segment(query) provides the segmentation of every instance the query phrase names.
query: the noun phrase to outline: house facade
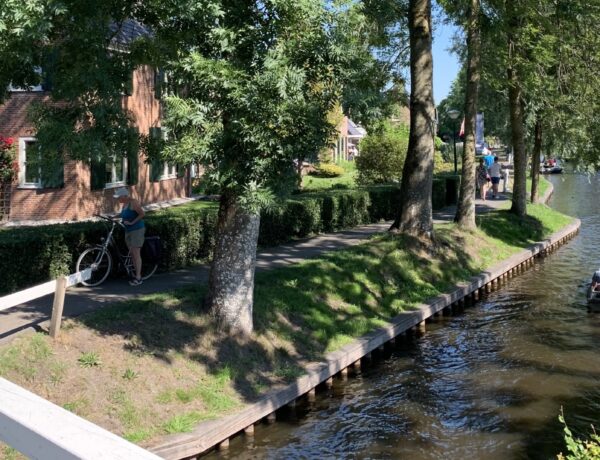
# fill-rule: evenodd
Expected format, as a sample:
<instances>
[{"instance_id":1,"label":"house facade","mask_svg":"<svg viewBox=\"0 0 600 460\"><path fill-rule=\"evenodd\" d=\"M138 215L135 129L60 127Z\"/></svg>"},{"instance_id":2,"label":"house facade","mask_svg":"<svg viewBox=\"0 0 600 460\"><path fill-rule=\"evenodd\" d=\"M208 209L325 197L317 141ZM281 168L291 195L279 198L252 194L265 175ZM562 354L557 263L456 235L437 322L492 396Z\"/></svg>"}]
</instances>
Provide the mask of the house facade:
<instances>
[{"instance_id":1,"label":"house facade","mask_svg":"<svg viewBox=\"0 0 600 460\"><path fill-rule=\"evenodd\" d=\"M331 152L332 156L332 161L336 162L341 161L351 161L358 153L358 145L360 141L366 134L366 130L359 125L358 125L346 116L344 116L338 125L337 130L337 138L336 143Z\"/></svg>"},{"instance_id":2,"label":"house facade","mask_svg":"<svg viewBox=\"0 0 600 460\"><path fill-rule=\"evenodd\" d=\"M55 166L52 171L44 170L35 146L36 141L34 128L27 118L28 111L32 103L49 99L49 92L42 86L25 90L12 90L6 102L0 106L0 135L13 138L18 148L18 177L3 192L4 209L0 212L0 220L16 222L81 220L99 213L109 213L117 210L117 205L112 198L115 187L128 187L132 196L145 205L184 197L189 195L189 176L186 170L170 164L146 164L144 155L139 151L137 157L125 158L118 156L114 160L102 164L68 160ZM158 80L156 71L151 66L141 66L134 71L130 91L123 98L123 108L131 113L139 134L160 135L161 105L159 91L155 91Z\"/></svg>"}]
</instances>

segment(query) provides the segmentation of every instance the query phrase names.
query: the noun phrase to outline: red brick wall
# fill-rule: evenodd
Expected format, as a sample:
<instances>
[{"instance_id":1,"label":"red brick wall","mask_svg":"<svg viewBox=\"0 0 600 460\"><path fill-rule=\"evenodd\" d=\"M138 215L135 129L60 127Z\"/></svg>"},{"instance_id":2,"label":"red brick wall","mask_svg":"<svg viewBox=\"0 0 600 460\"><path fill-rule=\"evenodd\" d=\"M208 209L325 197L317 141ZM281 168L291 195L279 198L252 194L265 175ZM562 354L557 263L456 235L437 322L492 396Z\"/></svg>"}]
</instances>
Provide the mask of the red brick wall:
<instances>
[{"instance_id":1,"label":"red brick wall","mask_svg":"<svg viewBox=\"0 0 600 460\"><path fill-rule=\"evenodd\" d=\"M107 189L93 192L90 187L90 167L82 162L66 161L64 170L65 186L60 189L22 189L15 183L12 189L10 220L76 220L89 217L95 213L111 212L117 209L115 201L112 199L113 189ZM134 71L133 95L124 99L124 108L130 111L141 134L148 134L150 127L160 126L161 107L159 101L154 98L154 73L152 68L146 66ZM33 101L47 99L48 95L41 92L14 92L0 108L0 135L17 139L21 137L35 137L35 133L31 125L27 120L27 111ZM187 196L187 182L186 178L169 179L154 183L149 183L149 168L140 153L138 185L131 187L132 195L140 200L142 205Z\"/></svg>"}]
</instances>

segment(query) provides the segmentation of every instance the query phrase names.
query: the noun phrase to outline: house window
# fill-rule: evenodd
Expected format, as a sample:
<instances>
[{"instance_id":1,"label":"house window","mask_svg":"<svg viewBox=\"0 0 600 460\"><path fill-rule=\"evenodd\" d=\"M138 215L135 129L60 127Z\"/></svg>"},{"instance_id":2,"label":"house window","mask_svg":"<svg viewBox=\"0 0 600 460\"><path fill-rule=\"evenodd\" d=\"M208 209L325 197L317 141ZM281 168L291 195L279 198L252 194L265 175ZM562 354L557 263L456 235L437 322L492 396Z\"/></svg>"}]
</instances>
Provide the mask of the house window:
<instances>
[{"instance_id":1,"label":"house window","mask_svg":"<svg viewBox=\"0 0 600 460\"><path fill-rule=\"evenodd\" d=\"M123 157L114 156L111 160L107 161L105 167L105 188L117 187L125 185L127 180L127 158Z\"/></svg>"},{"instance_id":2,"label":"house window","mask_svg":"<svg viewBox=\"0 0 600 460\"><path fill-rule=\"evenodd\" d=\"M163 167L163 171L159 179L163 180L164 179L170 179L177 178L177 166L176 164L172 164L165 162Z\"/></svg>"},{"instance_id":3,"label":"house window","mask_svg":"<svg viewBox=\"0 0 600 460\"><path fill-rule=\"evenodd\" d=\"M41 175L41 155L35 138L19 138L19 186L26 188L42 188Z\"/></svg>"}]
</instances>

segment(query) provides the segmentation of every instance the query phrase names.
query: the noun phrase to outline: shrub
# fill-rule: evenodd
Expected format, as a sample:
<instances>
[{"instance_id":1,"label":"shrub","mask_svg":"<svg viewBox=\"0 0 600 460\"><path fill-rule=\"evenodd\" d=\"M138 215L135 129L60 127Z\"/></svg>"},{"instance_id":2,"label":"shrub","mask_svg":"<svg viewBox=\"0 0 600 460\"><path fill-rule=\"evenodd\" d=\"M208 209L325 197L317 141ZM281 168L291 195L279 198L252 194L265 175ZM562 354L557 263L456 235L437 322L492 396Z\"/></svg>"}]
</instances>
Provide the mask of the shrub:
<instances>
[{"instance_id":1,"label":"shrub","mask_svg":"<svg viewBox=\"0 0 600 460\"><path fill-rule=\"evenodd\" d=\"M397 186L381 185L363 189L337 190L301 194L285 201L262 214L259 238L259 245L264 247L284 243L296 238L302 238L325 231L332 231L394 218L401 192ZM97 244L106 233L106 225L102 222L83 222L70 224L0 229L0 252L3 256L0 260L0 295L34 285L73 271L78 255L90 244ZM153 212L146 214L147 234L160 236L164 247L161 263L161 269L170 271L209 257L215 242L215 232L218 210L216 203L194 202L186 205ZM434 209L446 206L446 181L455 179L451 177L435 180L433 189Z\"/></svg>"},{"instance_id":2,"label":"shrub","mask_svg":"<svg viewBox=\"0 0 600 460\"><path fill-rule=\"evenodd\" d=\"M355 159L358 172L358 183L363 185L399 182L401 178L403 166L405 160L408 147L409 133L408 127L402 125L396 126L386 123L365 137L360 143L360 155Z\"/></svg>"},{"instance_id":3,"label":"shrub","mask_svg":"<svg viewBox=\"0 0 600 460\"><path fill-rule=\"evenodd\" d=\"M310 174L320 177L331 178L342 176L345 172L344 168L338 165L330 163L323 163L317 167L315 172Z\"/></svg>"}]
</instances>

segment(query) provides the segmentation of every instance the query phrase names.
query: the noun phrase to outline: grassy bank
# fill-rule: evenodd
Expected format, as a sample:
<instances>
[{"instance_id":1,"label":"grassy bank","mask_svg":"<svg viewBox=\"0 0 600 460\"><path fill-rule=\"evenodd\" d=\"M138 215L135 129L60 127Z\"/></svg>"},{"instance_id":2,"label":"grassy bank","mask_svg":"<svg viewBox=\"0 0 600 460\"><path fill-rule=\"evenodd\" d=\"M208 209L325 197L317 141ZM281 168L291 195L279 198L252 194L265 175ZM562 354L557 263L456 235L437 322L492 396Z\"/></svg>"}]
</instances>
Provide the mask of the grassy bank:
<instances>
[{"instance_id":1,"label":"grassy bank","mask_svg":"<svg viewBox=\"0 0 600 460\"><path fill-rule=\"evenodd\" d=\"M400 312L410 310L428 298L448 290L451 286L564 227L572 219L541 205L531 205L528 219L521 221L505 211L490 212L478 218L481 230L471 233L460 232L452 223L436 226L436 248L423 247L419 241L403 236L380 236L365 244L293 266L257 274L254 309L255 335L246 341L217 333L212 319L200 306L205 287L184 289L118 304L68 322L60 340L54 343L42 333L22 339L0 349L0 375L130 440L147 445L160 435L191 430L194 424L241 408L276 386L290 382L301 374L304 366L373 329Z\"/></svg>"}]
</instances>

